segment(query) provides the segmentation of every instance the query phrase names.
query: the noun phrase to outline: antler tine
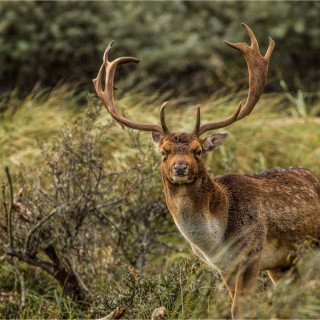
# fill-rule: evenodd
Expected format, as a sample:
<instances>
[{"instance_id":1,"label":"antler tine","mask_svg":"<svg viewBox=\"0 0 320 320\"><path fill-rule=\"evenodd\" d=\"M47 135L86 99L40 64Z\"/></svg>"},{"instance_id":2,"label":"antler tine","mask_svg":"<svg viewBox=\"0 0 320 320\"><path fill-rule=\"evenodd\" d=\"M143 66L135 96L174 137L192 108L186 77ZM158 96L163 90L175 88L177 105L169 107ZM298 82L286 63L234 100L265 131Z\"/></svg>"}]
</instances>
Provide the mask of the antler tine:
<instances>
[{"instance_id":1,"label":"antler tine","mask_svg":"<svg viewBox=\"0 0 320 320\"><path fill-rule=\"evenodd\" d=\"M267 51L267 52L264 57L268 63L269 63L271 56L272 53L275 45L274 39L273 41L271 37L269 37L269 45Z\"/></svg>"},{"instance_id":2,"label":"antler tine","mask_svg":"<svg viewBox=\"0 0 320 320\"><path fill-rule=\"evenodd\" d=\"M160 133L162 135L166 135L170 133L165 123L164 112L164 105L162 108L161 115L161 125L143 124L132 121L128 119L121 115L116 106L113 95L114 85L114 77L116 69L118 65L128 63L130 62L139 63L139 59L132 57L120 57L113 61L108 61L108 56L114 41L112 41L108 46L103 56L103 63L98 73L97 78L93 80L94 85L97 93L107 110L114 119L122 125L135 129L145 131L151 131ZM105 81L105 90L102 89L102 78L104 67L106 72Z\"/></svg>"},{"instance_id":3,"label":"antler tine","mask_svg":"<svg viewBox=\"0 0 320 320\"><path fill-rule=\"evenodd\" d=\"M198 105L197 108L197 112L196 121L194 129L192 133L193 134L197 136L199 135L200 123L200 105Z\"/></svg>"},{"instance_id":4,"label":"antler tine","mask_svg":"<svg viewBox=\"0 0 320 320\"><path fill-rule=\"evenodd\" d=\"M246 24L242 23L242 25L247 31L251 41L251 47L256 49L259 50L259 45L257 40L253 32L252 31Z\"/></svg>"},{"instance_id":5,"label":"antler tine","mask_svg":"<svg viewBox=\"0 0 320 320\"><path fill-rule=\"evenodd\" d=\"M268 67L271 55L275 45L275 42L269 37L269 46L266 55L263 57L260 52L258 43L255 36L250 28L246 24L242 24L247 31L251 40L251 46L249 46L245 43L231 43L227 41L223 41L230 46L238 50L242 53L247 63L249 74L249 90L246 102L243 108L241 110L241 102L236 112L231 116L223 121L202 125L199 130L199 136L209 130L213 130L227 126L241 119L250 114L259 100L265 86L267 79Z\"/></svg>"},{"instance_id":6,"label":"antler tine","mask_svg":"<svg viewBox=\"0 0 320 320\"><path fill-rule=\"evenodd\" d=\"M206 131L219 129L230 125L238 120L238 117L240 113L241 109L241 101L235 113L224 120L217 122L205 124L200 127L198 136L199 136L206 132Z\"/></svg>"},{"instance_id":7,"label":"antler tine","mask_svg":"<svg viewBox=\"0 0 320 320\"><path fill-rule=\"evenodd\" d=\"M166 124L165 117L165 108L168 102L164 102L160 110L160 118L161 126L165 135L169 135L170 133L170 132Z\"/></svg>"},{"instance_id":8,"label":"antler tine","mask_svg":"<svg viewBox=\"0 0 320 320\"><path fill-rule=\"evenodd\" d=\"M108 56L111 49L114 43L114 41L113 39L107 47L104 53L103 58L103 63L106 64L108 63Z\"/></svg>"}]
</instances>

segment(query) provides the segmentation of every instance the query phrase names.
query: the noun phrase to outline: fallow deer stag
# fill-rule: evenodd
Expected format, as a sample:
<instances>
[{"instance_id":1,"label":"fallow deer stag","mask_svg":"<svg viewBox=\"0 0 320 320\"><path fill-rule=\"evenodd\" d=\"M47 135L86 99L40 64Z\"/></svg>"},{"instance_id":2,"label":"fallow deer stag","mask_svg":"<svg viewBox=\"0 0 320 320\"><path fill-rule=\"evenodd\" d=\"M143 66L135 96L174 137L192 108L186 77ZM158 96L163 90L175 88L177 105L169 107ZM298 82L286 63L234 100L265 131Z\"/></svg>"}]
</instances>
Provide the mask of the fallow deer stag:
<instances>
[{"instance_id":1,"label":"fallow deer stag","mask_svg":"<svg viewBox=\"0 0 320 320\"><path fill-rule=\"evenodd\" d=\"M164 112L165 104L161 107L160 114L161 125L136 123L122 116L116 107L113 96L115 70L119 64L134 62L139 63L138 59L130 57L121 57L109 63L108 57L113 41L108 47L104 55L103 62L97 77L94 81L96 91L110 115L122 125L138 130L151 131L153 139L162 153L161 171L167 206L179 230L190 243L194 253L212 267L218 270L228 289L233 301L231 316L235 317L241 306L241 299L253 285L258 275L259 270L266 270L274 283L278 280L282 273L292 265L293 259L288 258L295 242L308 237L320 240L320 179L305 168L276 169L252 174L227 174L213 179L208 174L201 158L203 153L216 149L227 139L228 133L211 134L204 139L199 138L207 131L225 127L249 115L257 103L263 91L266 81L269 62L275 42L269 37L269 47L264 58L260 53L258 42L249 27L243 24L251 40L251 47L244 43L225 43L241 52L246 60L249 72L249 93L244 107L239 106L233 115L222 121L200 125L200 108L198 107L195 127L192 133L171 133L166 125ZM101 89L101 79L105 67L106 73L105 90Z\"/></svg>"}]
</instances>

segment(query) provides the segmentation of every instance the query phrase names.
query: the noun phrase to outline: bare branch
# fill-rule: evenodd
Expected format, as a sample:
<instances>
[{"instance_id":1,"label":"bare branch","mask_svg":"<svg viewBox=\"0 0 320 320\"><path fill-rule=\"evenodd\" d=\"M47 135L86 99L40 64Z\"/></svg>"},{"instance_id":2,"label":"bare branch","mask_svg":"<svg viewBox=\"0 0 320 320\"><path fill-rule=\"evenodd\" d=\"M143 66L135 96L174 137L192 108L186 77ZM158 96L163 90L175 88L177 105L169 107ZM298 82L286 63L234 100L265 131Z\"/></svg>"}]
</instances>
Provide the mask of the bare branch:
<instances>
[{"instance_id":1,"label":"bare branch","mask_svg":"<svg viewBox=\"0 0 320 320\"><path fill-rule=\"evenodd\" d=\"M7 257L6 259L8 262L13 268L18 276L20 282L21 288L21 309L25 307L25 282L23 274L22 274L17 266L11 258Z\"/></svg>"},{"instance_id":2,"label":"bare branch","mask_svg":"<svg viewBox=\"0 0 320 320\"><path fill-rule=\"evenodd\" d=\"M5 226L2 226L2 223L1 226L7 233L8 217L8 213L6 199L5 188L5 184L2 184L2 192L3 198L2 202L4 210L5 216Z\"/></svg>"},{"instance_id":3,"label":"bare branch","mask_svg":"<svg viewBox=\"0 0 320 320\"><path fill-rule=\"evenodd\" d=\"M10 195L10 208L8 212L7 222L7 226L9 247L13 249L13 244L12 225L12 219L13 201L13 193L12 182L10 172L8 167L5 167L5 170L7 177L9 185Z\"/></svg>"},{"instance_id":4,"label":"bare branch","mask_svg":"<svg viewBox=\"0 0 320 320\"><path fill-rule=\"evenodd\" d=\"M104 318L96 319L99 320L106 320L119 319L123 317L125 313L125 308L119 307L113 311L105 317Z\"/></svg>"},{"instance_id":5,"label":"bare branch","mask_svg":"<svg viewBox=\"0 0 320 320\"><path fill-rule=\"evenodd\" d=\"M122 234L123 235L125 235L125 233L120 229L119 228L116 224L112 221L101 211L96 207L95 208L96 212L102 216L104 218L118 230L118 232Z\"/></svg>"},{"instance_id":6,"label":"bare branch","mask_svg":"<svg viewBox=\"0 0 320 320\"><path fill-rule=\"evenodd\" d=\"M69 258L64 256L64 258L68 265L78 282L81 288L93 299L95 296L88 288L85 284L82 279L78 273L75 269L72 263Z\"/></svg>"},{"instance_id":7,"label":"bare branch","mask_svg":"<svg viewBox=\"0 0 320 320\"><path fill-rule=\"evenodd\" d=\"M33 233L39 228L48 220L62 207L58 207L60 208L56 208L49 213L49 215L48 215L35 225L31 230L28 235L26 239L25 245L24 248L24 254L26 254L28 250L30 240Z\"/></svg>"}]
</instances>

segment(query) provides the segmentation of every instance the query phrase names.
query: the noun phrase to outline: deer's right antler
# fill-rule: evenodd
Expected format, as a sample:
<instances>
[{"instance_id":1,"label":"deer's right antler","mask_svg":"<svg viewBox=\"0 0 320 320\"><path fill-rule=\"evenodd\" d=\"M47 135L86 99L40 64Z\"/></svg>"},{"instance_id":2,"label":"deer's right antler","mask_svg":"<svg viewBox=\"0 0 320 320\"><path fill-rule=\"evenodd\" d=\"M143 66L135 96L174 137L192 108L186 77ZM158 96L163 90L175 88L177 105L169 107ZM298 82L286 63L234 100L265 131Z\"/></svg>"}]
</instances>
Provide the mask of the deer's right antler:
<instances>
[{"instance_id":1,"label":"deer's right antler","mask_svg":"<svg viewBox=\"0 0 320 320\"><path fill-rule=\"evenodd\" d=\"M93 80L94 85L97 93L107 110L114 119L121 124L131 128L146 131L158 132L162 135L166 135L170 133L166 124L165 119L165 114L164 112L166 103L163 104L160 110L160 119L161 125L147 124L143 124L134 122L126 118L120 114L118 110L114 101L113 94L113 90L117 88L114 85L114 77L116 69L118 65L127 63L132 62L139 63L139 59L132 57L122 57L117 59L112 62L108 61L108 56L114 41L112 41L108 46L104 54L103 59L103 63L99 71L97 78ZM105 90L102 89L102 78L104 67L106 72L105 85Z\"/></svg>"},{"instance_id":2,"label":"deer's right antler","mask_svg":"<svg viewBox=\"0 0 320 320\"><path fill-rule=\"evenodd\" d=\"M263 57L260 52L258 43L255 36L251 30L246 24L242 24L248 33L251 41L251 46L249 46L245 43L236 43L234 44L224 40L225 43L241 52L246 60L249 72L249 91L247 100L244 107L241 110L241 102L238 107L238 108L234 114L228 118L222 121L209 123L200 126L200 110L198 107L197 119L193 134L199 136L206 132L206 131L213 130L225 127L241 119L250 114L260 98L266 83L269 63L270 59L275 43L270 37L269 40L269 46L266 55Z\"/></svg>"}]
</instances>

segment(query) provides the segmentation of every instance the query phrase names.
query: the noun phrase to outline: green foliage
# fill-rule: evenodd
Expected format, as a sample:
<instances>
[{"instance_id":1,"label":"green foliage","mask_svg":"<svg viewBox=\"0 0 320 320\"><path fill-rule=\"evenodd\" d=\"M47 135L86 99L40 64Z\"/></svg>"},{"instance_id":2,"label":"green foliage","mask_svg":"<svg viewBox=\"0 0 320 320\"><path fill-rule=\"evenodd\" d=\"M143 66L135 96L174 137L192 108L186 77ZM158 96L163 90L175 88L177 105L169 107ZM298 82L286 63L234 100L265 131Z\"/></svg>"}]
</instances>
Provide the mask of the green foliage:
<instances>
[{"instance_id":1,"label":"green foliage","mask_svg":"<svg viewBox=\"0 0 320 320\"><path fill-rule=\"evenodd\" d=\"M183 260L184 261L175 261L167 272L158 274L154 276L150 276L142 273L129 267L129 271L125 274L120 287L110 287L107 294L103 296L98 296L91 308L91 317L100 317L110 312L120 306L125 307L128 311L126 315L129 318L137 318L148 319L152 313L156 306L164 306L168 310L178 313L182 313L183 309L181 302L188 295L192 292L195 296L201 292L198 286L200 283L200 277L206 272L204 267L200 268L200 262Z\"/></svg>"},{"instance_id":2,"label":"green foliage","mask_svg":"<svg viewBox=\"0 0 320 320\"><path fill-rule=\"evenodd\" d=\"M155 277L143 276L136 271L131 269L124 277L123 282L125 289L116 290L112 287L107 295L98 297L91 308L90 316L99 318L119 306L127 307L127 318L137 318L148 319L155 307L160 306L166 307L170 319L203 319L230 318L231 300L217 272L208 270L204 265L190 261L176 262L166 274L161 273ZM274 287L264 272L260 274L254 293L245 299L242 317L254 319L258 318L303 319L318 318L320 314L319 304L320 300L320 294L319 287L320 275L318 266L320 261L320 253L306 245L297 249L301 256L295 270L300 276L295 281L289 273L278 285Z\"/></svg>"},{"instance_id":3,"label":"green foliage","mask_svg":"<svg viewBox=\"0 0 320 320\"><path fill-rule=\"evenodd\" d=\"M319 285L320 275L319 268L320 256L319 247L317 251L306 244L302 247L298 247L296 251L300 253L300 258L296 267L296 271L298 275L298 279L294 279L290 274L283 279L277 286L270 285L264 290L259 292L256 296L248 297L243 314L243 318L259 318L298 319L304 319L319 318L320 314L320 294Z\"/></svg>"},{"instance_id":4,"label":"green foliage","mask_svg":"<svg viewBox=\"0 0 320 320\"><path fill-rule=\"evenodd\" d=\"M248 41L248 36L240 24L245 21L254 31L264 53L268 44L267 36L271 36L276 42L276 48L271 61L269 78L283 78L291 90L301 89L305 92L319 87L319 63L318 54L320 50L320 3L315 1L297 2L293 5L289 2L278 2L270 3L262 1L250 2L190 2L186 1L166 2L61 2L60 3L28 1L19 3L15 2L1 2L0 7L1 16L0 29L0 92L17 88L24 94L30 90L38 80L45 86L55 86L59 80L75 80L83 82L86 88L92 88L90 79L96 76L106 46L112 39L117 40L110 58L131 55L141 58L140 66L126 66L120 71L129 85L144 80L154 80L154 87L165 86L177 92L187 91L191 94L207 94L222 87L228 83L246 79L247 75L245 64L241 55L223 44L222 40L226 39L232 42ZM268 88L280 89L278 82L271 82ZM246 85L247 80L242 80L239 85Z\"/></svg>"},{"instance_id":5,"label":"green foliage","mask_svg":"<svg viewBox=\"0 0 320 320\"><path fill-rule=\"evenodd\" d=\"M59 80L84 79L88 82L95 58L99 52L96 45L101 41L97 33L98 22L96 18L99 12L99 7L93 3L88 11L86 3L78 3L74 4L66 2L59 4L48 2L36 2L32 1L24 3L1 2L0 8L2 19L0 25L0 32L1 80L1 88L16 87L22 90L31 90L36 82L40 81L47 85L54 86Z\"/></svg>"}]
</instances>

